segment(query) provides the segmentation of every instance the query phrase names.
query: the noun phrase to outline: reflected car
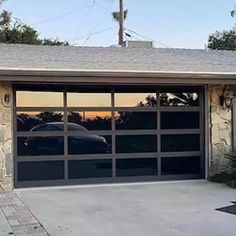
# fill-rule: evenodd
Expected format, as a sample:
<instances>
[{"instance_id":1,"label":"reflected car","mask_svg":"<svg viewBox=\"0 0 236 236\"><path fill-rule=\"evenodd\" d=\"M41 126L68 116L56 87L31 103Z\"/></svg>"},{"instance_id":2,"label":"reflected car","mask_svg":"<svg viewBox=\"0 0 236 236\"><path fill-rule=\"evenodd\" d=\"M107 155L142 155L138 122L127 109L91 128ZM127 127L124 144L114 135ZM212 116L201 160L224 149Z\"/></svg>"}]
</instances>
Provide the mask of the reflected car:
<instances>
[{"instance_id":1,"label":"reflected car","mask_svg":"<svg viewBox=\"0 0 236 236\"><path fill-rule=\"evenodd\" d=\"M97 135L93 135L89 134L87 129L80 125L73 123L68 123L68 130L76 133L71 135L68 138L68 154L100 154L109 152L110 146L105 138L101 136ZM28 153L34 155L60 155L64 154L64 136L48 136L44 137L30 137L25 139L24 144L26 148ZM48 123L35 126L29 132L43 132L60 131L64 131L64 122L51 122L53 123Z\"/></svg>"}]
</instances>

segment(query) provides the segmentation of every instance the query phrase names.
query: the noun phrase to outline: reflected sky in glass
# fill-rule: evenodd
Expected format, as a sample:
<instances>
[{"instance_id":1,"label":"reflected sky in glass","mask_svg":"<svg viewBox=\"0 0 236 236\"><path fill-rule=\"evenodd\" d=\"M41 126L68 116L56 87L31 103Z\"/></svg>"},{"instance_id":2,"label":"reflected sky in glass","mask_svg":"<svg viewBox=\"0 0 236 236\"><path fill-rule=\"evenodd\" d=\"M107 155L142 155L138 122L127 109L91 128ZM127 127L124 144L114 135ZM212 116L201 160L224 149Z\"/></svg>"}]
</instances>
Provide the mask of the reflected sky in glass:
<instances>
[{"instance_id":1,"label":"reflected sky in glass","mask_svg":"<svg viewBox=\"0 0 236 236\"><path fill-rule=\"evenodd\" d=\"M19 107L63 107L63 93L59 92L35 92L27 91L17 91L16 94L16 106Z\"/></svg>"},{"instance_id":2,"label":"reflected sky in glass","mask_svg":"<svg viewBox=\"0 0 236 236\"><path fill-rule=\"evenodd\" d=\"M156 106L156 101L157 101L155 93L119 93L115 94L115 106L118 107L131 107L148 106Z\"/></svg>"},{"instance_id":3,"label":"reflected sky in glass","mask_svg":"<svg viewBox=\"0 0 236 236\"><path fill-rule=\"evenodd\" d=\"M111 94L109 93L68 93L67 96L67 101L68 107L111 107Z\"/></svg>"}]
</instances>

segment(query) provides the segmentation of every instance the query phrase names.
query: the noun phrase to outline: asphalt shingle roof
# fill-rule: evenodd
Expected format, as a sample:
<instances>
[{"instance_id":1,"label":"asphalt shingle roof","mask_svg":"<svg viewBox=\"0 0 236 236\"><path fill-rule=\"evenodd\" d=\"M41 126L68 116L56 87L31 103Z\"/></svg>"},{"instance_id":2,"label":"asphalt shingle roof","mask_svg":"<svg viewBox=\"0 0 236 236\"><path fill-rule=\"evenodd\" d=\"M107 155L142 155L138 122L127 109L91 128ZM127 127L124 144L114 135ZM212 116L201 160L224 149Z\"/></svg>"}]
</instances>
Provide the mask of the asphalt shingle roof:
<instances>
[{"instance_id":1,"label":"asphalt shingle roof","mask_svg":"<svg viewBox=\"0 0 236 236\"><path fill-rule=\"evenodd\" d=\"M209 51L194 49L140 49L136 48L88 47L54 46L41 46L0 44L0 68L35 69L41 69L80 70L98 70L135 71L154 71L173 72L177 71L188 72L236 72L236 52L228 51Z\"/></svg>"}]
</instances>

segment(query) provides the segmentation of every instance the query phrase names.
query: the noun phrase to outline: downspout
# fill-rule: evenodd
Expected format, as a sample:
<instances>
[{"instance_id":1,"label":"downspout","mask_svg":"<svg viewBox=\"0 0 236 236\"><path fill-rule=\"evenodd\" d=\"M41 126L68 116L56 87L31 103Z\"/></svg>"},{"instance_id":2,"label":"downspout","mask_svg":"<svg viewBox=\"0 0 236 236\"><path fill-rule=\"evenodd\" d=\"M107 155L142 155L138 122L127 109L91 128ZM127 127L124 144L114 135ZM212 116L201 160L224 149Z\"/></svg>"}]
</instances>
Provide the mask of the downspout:
<instances>
[{"instance_id":1,"label":"downspout","mask_svg":"<svg viewBox=\"0 0 236 236\"><path fill-rule=\"evenodd\" d=\"M212 148L212 94L208 92L211 88L211 86L210 85L206 85L205 88L205 103L206 125L205 131L206 133L205 137L206 139L205 145L206 155L206 178L208 178L210 174L210 167L211 167L213 163Z\"/></svg>"}]
</instances>

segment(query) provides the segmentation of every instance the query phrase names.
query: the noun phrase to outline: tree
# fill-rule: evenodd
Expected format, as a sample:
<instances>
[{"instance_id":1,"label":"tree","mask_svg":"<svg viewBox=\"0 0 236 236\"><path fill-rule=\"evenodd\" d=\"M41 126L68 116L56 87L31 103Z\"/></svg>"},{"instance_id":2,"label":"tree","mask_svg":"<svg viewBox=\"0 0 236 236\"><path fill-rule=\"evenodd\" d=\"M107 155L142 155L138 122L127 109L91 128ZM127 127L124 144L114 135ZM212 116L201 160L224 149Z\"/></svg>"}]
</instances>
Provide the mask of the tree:
<instances>
[{"instance_id":1,"label":"tree","mask_svg":"<svg viewBox=\"0 0 236 236\"><path fill-rule=\"evenodd\" d=\"M68 42L64 42L60 41L57 39L40 39L37 30L30 26L17 22L14 23L6 27L0 28L0 43L22 44L46 45L69 45Z\"/></svg>"},{"instance_id":2,"label":"tree","mask_svg":"<svg viewBox=\"0 0 236 236\"><path fill-rule=\"evenodd\" d=\"M211 35L209 36L208 41L208 48L215 50L236 50L236 29L232 29L228 31L226 31L226 30L222 32L217 31Z\"/></svg>"},{"instance_id":3,"label":"tree","mask_svg":"<svg viewBox=\"0 0 236 236\"><path fill-rule=\"evenodd\" d=\"M236 50L236 29L235 27L232 29L227 31L227 30L222 31L224 32L217 31L209 36L208 41L208 48L215 50ZM234 17L236 16L236 9L235 9L230 12L230 14L233 18Z\"/></svg>"},{"instance_id":4,"label":"tree","mask_svg":"<svg viewBox=\"0 0 236 236\"><path fill-rule=\"evenodd\" d=\"M11 20L11 13L5 10L4 9L1 13L0 11L0 27L3 27L8 26ZM2 3L6 0L0 0L0 5L1 7Z\"/></svg>"},{"instance_id":5,"label":"tree","mask_svg":"<svg viewBox=\"0 0 236 236\"><path fill-rule=\"evenodd\" d=\"M231 16L234 17L236 16L236 9L235 9L231 11Z\"/></svg>"},{"instance_id":6,"label":"tree","mask_svg":"<svg viewBox=\"0 0 236 236\"><path fill-rule=\"evenodd\" d=\"M120 12L113 12L113 14L112 12L113 20L117 21L118 23L120 19ZM128 10L125 10L124 13L124 21L126 19L128 14Z\"/></svg>"}]
</instances>

